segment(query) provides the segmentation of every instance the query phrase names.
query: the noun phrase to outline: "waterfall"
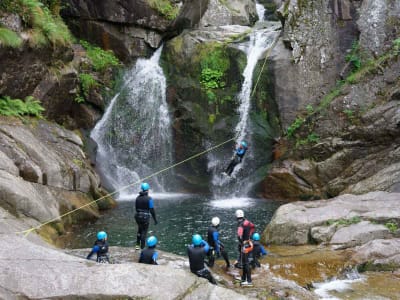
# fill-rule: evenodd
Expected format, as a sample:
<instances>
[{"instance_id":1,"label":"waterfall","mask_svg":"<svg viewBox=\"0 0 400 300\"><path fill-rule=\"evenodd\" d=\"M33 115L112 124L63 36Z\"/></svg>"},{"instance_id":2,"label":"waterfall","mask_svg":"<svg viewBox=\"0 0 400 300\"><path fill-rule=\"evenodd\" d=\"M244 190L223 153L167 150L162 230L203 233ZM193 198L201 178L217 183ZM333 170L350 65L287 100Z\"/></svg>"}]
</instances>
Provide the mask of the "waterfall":
<instances>
[{"instance_id":1,"label":"waterfall","mask_svg":"<svg viewBox=\"0 0 400 300\"><path fill-rule=\"evenodd\" d=\"M104 114L91 133L91 137L97 144L96 165L106 181L114 189L118 190L143 178L171 164L172 160L172 139L171 122L166 101L166 79L159 64L162 48L161 46L150 59L139 59L133 67L125 73L122 86L120 90L111 101ZM164 191L165 180L168 172L150 179L151 188L157 191ZM119 195L120 198L137 192L139 188L135 187Z\"/></svg>"},{"instance_id":2,"label":"waterfall","mask_svg":"<svg viewBox=\"0 0 400 300\"><path fill-rule=\"evenodd\" d=\"M237 97L239 104L238 110L239 120L234 130L236 146L244 139L251 147L252 141L252 137L250 117L251 103L253 84L253 73L256 66L259 61L274 44L279 35L279 30L280 24L276 22L268 22L259 29L255 29L251 32L249 41L242 44L238 48L246 53L247 60L247 64L242 74L244 80L240 92ZM254 152L250 148L241 164L237 165L230 178L221 175L221 168L217 166L221 164L221 158L212 153L208 157L209 161L208 168L212 170L213 174L212 183L214 187L214 193L216 197L227 197L246 196L253 184L250 177L254 175L254 171L258 166L257 161L253 155ZM240 171L240 180L235 180L236 176ZM227 164L226 156L223 161Z\"/></svg>"},{"instance_id":3,"label":"waterfall","mask_svg":"<svg viewBox=\"0 0 400 300\"><path fill-rule=\"evenodd\" d=\"M260 5L257 1L256 3L256 9L259 20L260 21L258 22L266 20L265 19L265 11L266 11L265 7L261 4Z\"/></svg>"}]
</instances>

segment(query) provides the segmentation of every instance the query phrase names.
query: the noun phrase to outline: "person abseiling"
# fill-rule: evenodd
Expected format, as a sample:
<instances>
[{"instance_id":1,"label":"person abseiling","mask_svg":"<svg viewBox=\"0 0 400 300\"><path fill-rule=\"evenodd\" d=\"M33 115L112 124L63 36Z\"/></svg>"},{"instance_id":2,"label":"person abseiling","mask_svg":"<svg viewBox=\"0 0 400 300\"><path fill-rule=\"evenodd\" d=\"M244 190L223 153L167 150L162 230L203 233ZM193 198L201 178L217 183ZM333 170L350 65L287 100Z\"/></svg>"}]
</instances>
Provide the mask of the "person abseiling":
<instances>
[{"instance_id":1,"label":"person abseiling","mask_svg":"<svg viewBox=\"0 0 400 300\"><path fill-rule=\"evenodd\" d=\"M258 259L262 256L267 255L268 253L260 242L260 237L259 233L254 233L252 237L253 245L253 249L249 257L250 264L252 268L260 267L261 265Z\"/></svg>"},{"instance_id":2,"label":"person abseiling","mask_svg":"<svg viewBox=\"0 0 400 300\"><path fill-rule=\"evenodd\" d=\"M155 236L151 236L147 239L146 244L147 242L147 248L141 251L139 259L139 263L141 263L157 265L158 253L155 249L156 246L158 242L157 238Z\"/></svg>"},{"instance_id":3,"label":"person abseiling","mask_svg":"<svg viewBox=\"0 0 400 300\"><path fill-rule=\"evenodd\" d=\"M153 199L148 195L150 187L148 183L141 183L141 190L138 197L136 198L135 205L136 212L135 217L136 222L138 226L137 238L136 245L136 250L142 249L145 247L145 243L150 221L150 214L153 218L154 224L157 225L157 221L155 212L154 207Z\"/></svg>"},{"instance_id":4,"label":"person abseiling","mask_svg":"<svg viewBox=\"0 0 400 300\"><path fill-rule=\"evenodd\" d=\"M107 240L107 233L103 231L101 231L97 233L97 238L91 251L86 258L89 259L96 253L97 255L96 261L99 263L110 263L109 259L108 248L109 248Z\"/></svg>"},{"instance_id":5,"label":"person abseiling","mask_svg":"<svg viewBox=\"0 0 400 300\"><path fill-rule=\"evenodd\" d=\"M248 148L248 146L246 142L245 141L241 141L241 142L237 148L236 148L234 157L232 159L225 172L224 173L229 176L231 175L236 165L237 165L242 162L242 160Z\"/></svg>"},{"instance_id":6,"label":"person abseiling","mask_svg":"<svg viewBox=\"0 0 400 300\"><path fill-rule=\"evenodd\" d=\"M213 267L215 260L215 254L218 258L222 255L226 263L226 269L230 269L230 263L227 252L224 250L224 246L223 244L219 239L219 235L218 228L220 224L220 219L217 217L213 217L211 221L211 225L208 229L207 236L207 240L210 247L210 249L208 253L207 252L208 260L208 265L209 267Z\"/></svg>"},{"instance_id":7,"label":"person abseiling","mask_svg":"<svg viewBox=\"0 0 400 300\"><path fill-rule=\"evenodd\" d=\"M207 242L203 240L199 234L195 234L192 238L192 243L187 249L189 260L190 268L191 272L195 274L200 277L205 278L212 284L216 284L216 282L209 270L205 267L204 262L206 255L210 248Z\"/></svg>"},{"instance_id":8,"label":"person abseiling","mask_svg":"<svg viewBox=\"0 0 400 300\"><path fill-rule=\"evenodd\" d=\"M237 236L239 243L239 261L242 267L241 286L252 286L251 271L249 264L249 254L253 249L253 245L250 239L254 231L255 227L253 223L248 220L244 218L244 214L243 210L238 209L235 213L237 219L238 225L237 232Z\"/></svg>"}]
</instances>

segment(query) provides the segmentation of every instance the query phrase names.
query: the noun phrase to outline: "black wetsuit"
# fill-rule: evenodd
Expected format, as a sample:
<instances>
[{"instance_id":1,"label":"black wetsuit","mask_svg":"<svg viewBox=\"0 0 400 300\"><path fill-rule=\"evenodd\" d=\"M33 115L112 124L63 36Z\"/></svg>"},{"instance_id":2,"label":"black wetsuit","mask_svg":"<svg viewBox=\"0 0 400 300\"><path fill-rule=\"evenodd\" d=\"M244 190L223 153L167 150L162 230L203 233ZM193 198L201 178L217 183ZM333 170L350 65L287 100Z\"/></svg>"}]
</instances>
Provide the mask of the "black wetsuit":
<instances>
[{"instance_id":1,"label":"black wetsuit","mask_svg":"<svg viewBox=\"0 0 400 300\"><path fill-rule=\"evenodd\" d=\"M90 259L95 253L97 254L97 258L96 261L101 263L108 262L109 264L108 247L108 242L105 240L96 240L92 249L90 253L88 254L87 259Z\"/></svg>"},{"instance_id":2,"label":"black wetsuit","mask_svg":"<svg viewBox=\"0 0 400 300\"><path fill-rule=\"evenodd\" d=\"M216 254L218 258L221 254L224 259L226 263L226 267L229 268L230 264L227 252L224 249L224 245L220 242L219 237L219 233L217 227L213 226L208 227L207 237L207 241L210 247L210 249L207 254L208 258L208 263L209 267L213 267L215 260L215 254Z\"/></svg>"},{"instance_id":3,"label":"black wetsuit","mask_svg":"<svg viewBox=\"0 0 400 300\"><path fill-rule=\"evenodd\" d=\"M249 256L250 265L254 268L256 267L260 267L261 265L259 261L258 260L262 255L266 255L267 253L267 252L263 246L261 245L260 241L253 241L253 249Z\"/></svg>"},{"instance_id":4,"label":"black wetsuit","mask_svg":"<svg viewBox=\"0 0 400 300\"><path fill-rule=\"evenodd\" d=\"M136 199L135 206L136 210L135 219L138 225L137 240L136 245L140 245L141 250L145 247L145 243L150 221L150 214L153 218L156 225L157 223L155 211L153 205L153 199L148 195L148 191L140 192L138 197Z\"/></svg>"},{"instance_id":5,"label":"black wetsuit","mask_svg":"<svg viewBox=\"0 0 400 300\"><path fill-rule=\"evenodd\" d=\"M248 148L240 147L235 150L236 154L233 159L232 159L225 172L230 176L234 169L236 165L237 165L242 162L242 160Z\"/></svg>"},{"instance_id":6,"label":"black wetsuit","mask_svg":"<svg viewBox=\"0 0 400 300\"><path fill-rule=\"evenodd\" d=\"M154 247L149 247L146 249L142 250L141 255L140 253L139 263L152 264L156 265L158 264L157 262L158 254Z\"/></svg>"},{"instance_id":7,"label":"black wetsuit","mask_svg":"<svg viewBox=\"0 0 400 300\"><path fill-rule=\"evenodd\" d=\"M205 278L212 284L216 284L215 280L208 269L204 266L204 261L206 254L209 250L209 248L208 244L204 241L203 240L201 246L196 246L190 245L187 250L189 259L190 268L191 272L195 274L200 277Z\"/></svg>"},{"instance_id":8,"label":"black wetsuit","mask_svg":"<svg viewBox=\"0 0 400 300\"><path fill-rule=\"evenodd\" d=\"M243 269L242 274L242 281L246 281L250 283L252 282L251 275L251 270L249 264L249 253L245 253L243 248L247 244L251 237L255 227L253 223L244 218L242 218L238 220L238 234L239 246L240 258L239 260L241 264Z\"/></svg>"}]
</instances>

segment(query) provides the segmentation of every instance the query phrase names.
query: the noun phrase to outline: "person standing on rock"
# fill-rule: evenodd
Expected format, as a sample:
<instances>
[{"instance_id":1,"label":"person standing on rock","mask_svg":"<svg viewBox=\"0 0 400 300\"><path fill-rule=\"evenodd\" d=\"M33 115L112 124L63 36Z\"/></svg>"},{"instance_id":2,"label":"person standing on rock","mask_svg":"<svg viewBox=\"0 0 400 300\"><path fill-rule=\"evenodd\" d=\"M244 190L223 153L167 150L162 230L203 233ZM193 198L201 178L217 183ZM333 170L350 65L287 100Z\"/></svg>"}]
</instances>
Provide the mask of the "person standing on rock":
<instances>
[{"instance_id":1,"label":"person standing on rock","mask_svg":"<svg viewBox=\"0 0 400 300\"><path fill-rule=\"evenodd\" d=\"M150 221L150 214L152 217L156 226L158 224L156 217L153 200L148 194L149 193L150 185L147 183L141 183L141 190L138 197L136 198L135 205L136 212L135 216L135 220L138 226L136 246L136 250L142 249L145 247L145 243Z\"/></svg>"},{"instance_id":2,"label":"person standing on rock","mask_svg":"<svg viewBox=\"0 0 400 300\"><path fill-rule=\"evenodd\" d=\"M139 263L141 263L157 265L158 253L155 249L156 246L158 241L156 237L155 236L151 236L147 239L146 244L147 242L147 248L141 251L141 253L139 259Z\"/></svg>"},{"instance_id":3,"label":"person standing on rock","mask_svg":"<svg viewBox=\"0 0 400 300\"><path fill-rule=\"evenodd\" d=\"M203 240L199 234L195 234L192 238L192 243L187 249L189 260L190 268L191 272L195 274L199 277L206 278L211 284L216 284L216 282L209 270L205 267L204 262L206 255L209 251L210 248L207 242Z\"/></svg>"},{"instance_id":4,"label":"person standing on rock","mask_svg":"<svg viewBox=\"0 0 400 300\"><path fill-rule=\"evenodd\" d=\"M234 156L231 161L226 170L223 174L225 174L229 177L232 173L236 165L237 165L242 162L242 160L248 148L248 146L246 142L244 141L242 141L236 149L235 152Z\"/></svg>"},{"instance_id":5,"label":"person standing on rock","mask_svg":"<svg viewBox=\"0 0 400 300\"><path fill-rule=\"evenodd\" d=\"M227 252L224 250L224 246L223 244L219 239L219 235L218 228L220 223L220 219L217 217L213 217L211 221L211 225L208 229L207 236L207 240L210 247L210 249L207 254L208 258L208 265L209 267L213 267L215 260L215 254L218 258L222 255L226 263L226 269L230 269L230 263Z\"/></svg>"},{"instance_id":6,"label":"person standing on rock","mask_svg":"<svg viewBox=\"0 0 400 300\"><path fill-rule=\"evenodd\" d=\"M252 237L253 249L250 254L249 257L250 264L252 268L260 267L261 265L258 259L262 256L267 255L268 253L260 242L260 237L259 233L254 233Z\"/></svg>"},{"instance_id":7,"label":"person standing on rock","mask_svg":"<svg viewBox=\"0 0 400 300\"><path fill-rule=\"evenodd\" d=\"M240 210L236 210L235 215L237 219L238 225L237 232L237 236L239 243L238 250L239 248L239 262L242 267L241 286L252 286L251 271L249 264L249 254L253 249L253 245L250 239L255 229L254 224L248 220L244 218L244 214L243 210L238 209Z\"/></svg>"},{"instance_id":8,"label":"person standing on rock","mask_svg":"<svg viewBox=\"0 0 400 300\"><path fill-rule=\"evenodd\" d=\"M109 263L109 261L108 248L109 248L107 240L107 233L103 231L101 231L97 233L97 238L91 251L86 258L89 259L96 253L97 257L96 261L99 263Z\"/></svg>"}]
</instances>

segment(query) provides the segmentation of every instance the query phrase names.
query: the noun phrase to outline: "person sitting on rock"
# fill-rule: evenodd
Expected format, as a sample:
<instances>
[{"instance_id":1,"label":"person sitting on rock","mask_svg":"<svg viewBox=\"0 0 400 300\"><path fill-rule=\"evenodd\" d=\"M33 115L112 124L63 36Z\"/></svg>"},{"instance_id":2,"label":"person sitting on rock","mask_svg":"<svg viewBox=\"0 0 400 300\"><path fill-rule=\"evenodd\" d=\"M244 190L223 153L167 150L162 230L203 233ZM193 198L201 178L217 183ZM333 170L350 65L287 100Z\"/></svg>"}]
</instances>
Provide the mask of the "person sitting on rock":
<instances>
[{"instance_id":1,"label":"person sitting on rock","mask_svg":"<svg viewBox=\"0 0 400 300\"><path fill-rule=\"evenodd\" d=\"M97 233L97 238L91 251L86 258L89 259L96 253L97 257L96 261L99 263L110 263L109 259L108 248L109 248L107 240L107 234L105 231L101 231Z\"/></svg>"},{"instance_id":2,"label":"person sitting on rock","mask_svg":"<svg viewBox=\"0 0 400 300\"><path fill-rule=\"evenodd\" d=\"M252 268L260 267L261 265L258 259L262 256L267 255L268 253L260 242L260 237L259 233L254 233L252 237L253 249L250 254L249 257L249 261Z\"/></svg>"},{"instance_id":3,"label":"person sitting on rock","mask_svg":"<svg viewBox=\"0 0 400 300\"><path fill-rule=\"evenodd\" d=\"M232 159L225 172L223 173L229 176L231 175L236 165L237 165L242 162L242 160L248 148L248 146L246 142L244 141L242 141L239 146L239 147L236 148L234 157Z\"/></svg>"},{"instance_id":4,"label":"person sitting on rock","mask_svg":"<svg viewBox=\"0 0 400 300\"><path fill-rule=\"evenodd\" d=\"M199 277L206 278L211 284L216 284L216 282L209 270L205 267L204 262L206 255L210 248L207 242L203 240L199 234L195 234L192 238L192 244L187 249L189 260L190 268L191 272L195 274Z\"/></svg>"},{"instance_id":5,"label":"person sitting on rock","mask_svg":"<svg viewBox=\"0 0 400 300\"><path fill-rule=\"evenodd\" d=\"M158 253L155 249L156 246L158 242L157 238L154 236L149 236L151 237L147 238L146 245L147 243L147 248L141 251L139 259L139 263L141 263L157 265Z\"/></svg>"}]
</instances>

